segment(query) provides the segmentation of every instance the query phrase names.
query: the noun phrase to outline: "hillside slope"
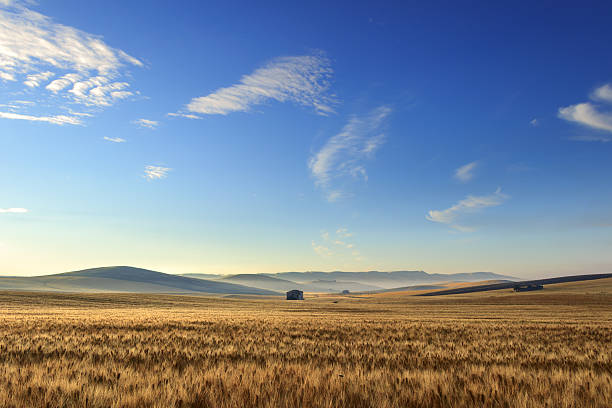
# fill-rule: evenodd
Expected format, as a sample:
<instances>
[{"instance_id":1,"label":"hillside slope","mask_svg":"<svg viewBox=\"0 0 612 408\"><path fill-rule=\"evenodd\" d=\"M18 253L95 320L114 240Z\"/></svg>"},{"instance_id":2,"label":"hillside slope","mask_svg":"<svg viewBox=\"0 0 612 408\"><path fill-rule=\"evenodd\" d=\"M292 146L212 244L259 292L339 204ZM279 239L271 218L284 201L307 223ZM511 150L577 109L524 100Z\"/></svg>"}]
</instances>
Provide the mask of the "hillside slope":
<instances>
[{"instance_id":1,"label":"hillside slope","mask_svg":"<svg viewBox=\"0 0 612 408\"><path fill-rule=\"evenodd\" d=\"M417 296L435 296L461 294L509 289L513 288L516 284L529 285L553 285L566 283L588 281L612 278L612 274L608 273L609 274L600 274L578 275L542 279L527 281L497 283L465 287L429 292L416 295Z\"/></svg>"},{"instance_id":2,"label":"hillside slope","mask_svg":"<svg viewBox=\"0 0 612 408\"><path fill-rule=\"evenodd\" d=\"M89 269L52 275L29 277L0 277L0 289L38 290L53 291L86 292L120 292L143 293L195 293L238 294L275 295L279 294L273 291L231 283L178 276L144 269L125 266L115 266Z\"/></svg>"}]
</instances>

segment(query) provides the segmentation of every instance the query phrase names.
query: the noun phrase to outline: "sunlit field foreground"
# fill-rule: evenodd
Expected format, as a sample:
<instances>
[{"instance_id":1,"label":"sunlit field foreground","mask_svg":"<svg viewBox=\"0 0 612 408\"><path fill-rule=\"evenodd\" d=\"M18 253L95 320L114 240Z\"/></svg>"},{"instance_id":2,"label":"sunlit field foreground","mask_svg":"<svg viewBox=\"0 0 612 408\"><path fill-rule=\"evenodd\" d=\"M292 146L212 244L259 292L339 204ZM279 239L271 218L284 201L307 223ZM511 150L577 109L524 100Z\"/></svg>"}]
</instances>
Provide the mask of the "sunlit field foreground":
<instances>
[{"instance_id":1,"label":"sunlit field foreground","mask_svg":"<svg viewBox=\"0 0 612 408\"><path fill-rule=\"evenodd\" d=\"M187 296L152 296L144 295L0 293L0 407L288 407L462 407L485 406L516 407L612 407L612 297L609 282L594 284L557 285L536 293L482 293L435 298L419 298L398 294L385 297L312 297L302 302L267 299L228 299Z\"/></svg>"}]
</instances>

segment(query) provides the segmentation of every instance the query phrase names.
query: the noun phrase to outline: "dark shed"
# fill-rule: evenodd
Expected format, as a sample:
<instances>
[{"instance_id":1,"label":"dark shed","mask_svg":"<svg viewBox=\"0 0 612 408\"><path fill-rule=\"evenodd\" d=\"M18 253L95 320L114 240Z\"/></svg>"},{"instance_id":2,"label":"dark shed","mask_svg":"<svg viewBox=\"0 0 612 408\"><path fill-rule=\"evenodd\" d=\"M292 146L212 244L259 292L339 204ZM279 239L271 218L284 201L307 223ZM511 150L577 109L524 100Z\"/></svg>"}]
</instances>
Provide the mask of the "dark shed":
<instances>
[{"instance_id":1,"label":"dark shed","mask_svg":"<svg viewBox=\"0 0 612 408\"><path fill-rule=\"evenodd\" d=\"M286 299L289 300L303 300L303 291L297 290L291 290L287 292L286 293Z\"/></svg>"}]
</instances>

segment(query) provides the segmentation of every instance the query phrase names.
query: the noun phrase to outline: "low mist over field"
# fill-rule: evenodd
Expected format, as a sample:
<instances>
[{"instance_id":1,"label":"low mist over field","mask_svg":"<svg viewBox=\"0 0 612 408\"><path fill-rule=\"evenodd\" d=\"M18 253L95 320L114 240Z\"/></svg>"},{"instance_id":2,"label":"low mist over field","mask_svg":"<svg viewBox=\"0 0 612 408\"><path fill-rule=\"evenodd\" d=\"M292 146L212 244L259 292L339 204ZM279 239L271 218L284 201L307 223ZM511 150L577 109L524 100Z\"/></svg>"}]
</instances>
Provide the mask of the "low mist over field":
<instances>
[{"instance_id":1,"label":"low mist over field","mask_svg":"<svg viewBox=\"0 0 612 408\"><path fill-rule=\"evenodd\" d=\"M176 275L124 266L89 269L58 274L29 277L0 277L0 289L16 289L29 290L86 292L197 293L246 294L273 295L294 289L310 292L332 293L344 291L363 292L396 288L424 283L472 282L491 279L517 280L515 278L484 272L443 275L439 274L428 274L422 271L368 272L292 272L272 274L251 274L229 275L195 274Z\"/></svg>"}]
</instances>

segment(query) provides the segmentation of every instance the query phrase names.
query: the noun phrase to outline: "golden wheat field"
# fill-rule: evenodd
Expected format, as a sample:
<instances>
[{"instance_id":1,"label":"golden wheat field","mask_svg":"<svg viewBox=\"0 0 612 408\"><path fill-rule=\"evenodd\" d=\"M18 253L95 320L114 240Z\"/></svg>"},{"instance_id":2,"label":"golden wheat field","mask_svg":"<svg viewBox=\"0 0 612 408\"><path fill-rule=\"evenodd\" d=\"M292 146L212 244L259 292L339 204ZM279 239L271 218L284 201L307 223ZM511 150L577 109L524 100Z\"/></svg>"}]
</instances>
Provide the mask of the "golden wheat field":
<instances>
[{"instance_id":1,"label":"golden wheat field","mask_svg":"<svg viewBox=\"0 0 612 408\"><path fill-rule=\"evenodd\" d=\"M369 297L309 296L304 302L250 298L216 298L170 295L0 293L0 407L450 407L611 407L612 399L612 281L553 286L538 293L515 294L508 291L430 298L397 295Z\"/></svg>"}]
</instances>

